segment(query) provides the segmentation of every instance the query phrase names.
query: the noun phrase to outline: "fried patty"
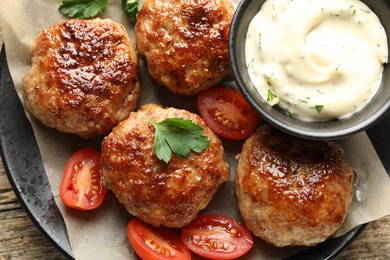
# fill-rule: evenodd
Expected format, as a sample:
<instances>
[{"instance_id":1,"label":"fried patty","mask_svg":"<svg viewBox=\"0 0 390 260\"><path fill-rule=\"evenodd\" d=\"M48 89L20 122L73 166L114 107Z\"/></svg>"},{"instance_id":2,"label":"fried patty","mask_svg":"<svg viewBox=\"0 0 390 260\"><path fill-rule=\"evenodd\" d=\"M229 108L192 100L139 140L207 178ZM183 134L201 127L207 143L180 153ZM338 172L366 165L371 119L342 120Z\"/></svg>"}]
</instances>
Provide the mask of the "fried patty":
<instances>
[{"instance_id":1,"label":"fried patty","mask_svg":"<svg viewBox=\"0 0 390 260\"><path fill-rule=\"evenodd\" d=\"M352 183L355 175L353 170L349 164L341 146L333 142L304 140L296 137L290 136L268 125L260 126L251 137L247 139L239 156L235 184L235 192L241 214L246 227L257 236L278 247L299 245L312 246L325 240L334 233L343 223L353 196L353 187Z\"/></svg>"},{"instance_id":2,"label":"fried patty","mask_svg":"<svg viewBox=\"0 0 390 260\"><path fill-rule=\"evenodd\" d=\"M100 19L86 20L70 19L58 23L42 31L35 39L31 52L31 68L23 79L23 96L26 109L44 124L63 132L76 134L82 137L87 138L108 134L117 123L128 117L129 113L135 108L140 94L140 89L138 77L138 60L134 46L123 26L108 19Z\"/></svg>"},{"instance_id":3,"label":"fried patty","mask_svg":"<svg viewBox=\"0 0 390 260\"><path fill-rule=\"evenodd\" d=\"M228 56L228 38L230 26L234 10L230 0L188 0L184 1L172 0L146 0L138 14L135 29L135 38L138 51L146 60L150 76L157 82L175 93L183 95L192 95L213 86L223 79L230 71Z\"/></svg>"},{"instance_id":4,"label":"fried patty","mask_svg":"<svg viewBox=\"0 0 390 260\"><path fill-rule=\"evenodd\" d=\"M179 228L187 224L195 218L200 210L204 209L209 203L221 184L229 179L229 169L221 141L205 124L199 116L190 112L173 108L165 108L152 104L141 106L139 111L131 113L128 119L118 124L108 136L102 141L102 170L106 186L112 190L122 204L127 208L128 212L142 220L153 225ZM209 148L200 153L193 153L188 157L177 157L173 155L168 164L157 158L153 148L155 133L155 129L149 121L160 122L167 118L182 118L191 120L203 128L203 135L207 136L210 142Z\"/></svg>"}]
</instances>

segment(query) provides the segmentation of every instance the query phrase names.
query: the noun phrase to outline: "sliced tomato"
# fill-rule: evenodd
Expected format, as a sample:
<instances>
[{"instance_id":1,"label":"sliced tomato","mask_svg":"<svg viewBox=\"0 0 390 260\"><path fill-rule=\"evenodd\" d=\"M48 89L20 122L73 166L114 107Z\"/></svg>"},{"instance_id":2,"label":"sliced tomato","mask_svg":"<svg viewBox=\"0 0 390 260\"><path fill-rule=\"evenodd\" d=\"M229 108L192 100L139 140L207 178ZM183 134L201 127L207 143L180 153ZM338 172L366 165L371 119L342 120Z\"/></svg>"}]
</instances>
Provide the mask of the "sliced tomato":
<instances>
[{"instance_id":1,"label":"sliced tomato","mask_svg":"<svg viewBox=\"0 0 390 260\"><path fill-rule=\"evenodd\" d=\"M181 238L183 242L190 250L199 255L207 258L216 259L232 259L240 257L249 251L253 246L253 239L251 233L245 227L245 226L236 220L228 217L211 214L204 214L198 216L196 219L182 229Z\"/></svg>"},{"instance_id":2,"label":"sliced tomato","mask_svg":"<svg viewBox=\"0 0 390 260\"><path fill-rule=\"evenodd\" d=\"M261 119L239 92L234 90L222 87L217 87L200 92L197 99L198 108L201 116L209 128L218 135L222 137L234 140L238 140L245 139L253 133Z\"/></svg>"},{"instance_id":3,"label":"sliced tomato","mask_svg":"<svg viewBox=\"0 0 390 260\"><path fill-rule=\"evenodd\" d=\"M101 170L101 156L96 150L89 148L80 150L73 154L68 161L65 167L62 180L60 187L60 195L64 204L72 208L83 210L89 210L94 209L101 205L107 191L103 184L103 178Z\"/></svg>"},{"instance_id":4,"label":"sliced tomato","mask_svg":"<svg viewBox=\"0 0 390 260\"><path fill-rule=\"evenodd\" d=\"M127 229L128 238L133 248L139 257L143 259L170 260L174 259L187 260L191 259L191 254L181 241L178 235L177 235L170 229L163 227L158 227L158 228L142 222L135 218L133 218L129 223Z\"/></svg>"}]
</instances>

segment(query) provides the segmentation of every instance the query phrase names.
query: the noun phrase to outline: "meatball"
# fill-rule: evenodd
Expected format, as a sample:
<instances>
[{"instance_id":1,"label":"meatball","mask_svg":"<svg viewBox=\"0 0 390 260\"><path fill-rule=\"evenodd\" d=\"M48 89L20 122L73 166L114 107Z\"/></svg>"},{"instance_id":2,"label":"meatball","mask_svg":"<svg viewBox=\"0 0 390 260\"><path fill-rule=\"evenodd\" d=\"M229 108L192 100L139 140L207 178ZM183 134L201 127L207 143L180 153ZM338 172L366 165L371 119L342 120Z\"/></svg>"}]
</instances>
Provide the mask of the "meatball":
<instances>
[{"instance_id":1,"label":"meatball","mask_svg":"<svg viewBox=\"0 0 390 260\"><path fill-rule=\"evenodd\" d=\"M268 125L260 126L251 137L247 139L239 156L235 184L235 192L239 207L244 223L249 230L269 243L279 247L300 245L311 246L326 240L331 235L342 225L353 196L353 187L352 183L355 175L347 160L343 150L339 145L333 142L306 140L290 136Z\"/></svg>"},{"instance_id":2,"label":"meatball","mask_svg":"<svg viewBox=\"0 0 390 260\"><path fill-rule=\"evenodd\" d=\"M224 78L230 71L228 56L228 38L230 26L234 10L230 0L193 0L189 1L167 0L146 0L138 14L135 29L135 38L138 51L146 60L150 76L158 83L165 86L174 93L185 95L193 95L202 90L212 87Z\"/></svg>"},{"instance_id":3,"label":"meatball","mask_svg":"<svg viewBox=\"0 0 390 260\"><path fill-rule=\"evenodd\" d=\"M129 114L135 107L140 95L140 89L138 75L138 60L134 45L128 36L123 26L108 19L81 20L73 19L60 22L43 31L36 37L31 52L31 68L23 79L23 96L26 109L46 126L51 127L63 132L76 134L84 138L89 138L108 134L117 123L127 118Z\"/></svg>"},{"instance_id":4,"label":"meatball","mask_svg":"<svg viewBox=\"0 0 390 260\"><path fill-rule=\"evenodd\" d=\"M229 179L229 168L225 158L224 150L220 140L205 124L199 116L190 112L173 108L165 108L152 104L141 106L139 111L131 113L128 119L118 124L108 136L102 141L102 170L106 186L113 191L120 201L127 208L128 212L142 220L153 225L179 228L187 224L195 218L200 210L204 209L209 203L221 184ZM182 118L191 120L203 128L203 135L207 136L210 142L209 148L200 153L193 153L188 157L177 157L173 155L168 164L157 158L153 148L155 132L154 126L149 121L160 122L167 118Z\"/></svg>"}]
</instances>

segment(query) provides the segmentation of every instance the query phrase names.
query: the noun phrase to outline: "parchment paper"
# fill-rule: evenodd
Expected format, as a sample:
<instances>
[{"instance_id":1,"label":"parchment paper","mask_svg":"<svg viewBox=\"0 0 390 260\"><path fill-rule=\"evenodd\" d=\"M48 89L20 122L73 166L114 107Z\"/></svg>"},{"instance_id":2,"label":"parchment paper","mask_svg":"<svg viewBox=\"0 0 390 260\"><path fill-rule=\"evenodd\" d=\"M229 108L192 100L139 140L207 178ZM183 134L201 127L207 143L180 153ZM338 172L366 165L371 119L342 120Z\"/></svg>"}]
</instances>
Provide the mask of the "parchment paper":
<instances>
[{"instance_id":1,"label":"parchment paper","mask_svg":"<svg viewBox=\"0 0 390 260\"><path fill-rule=\"evenodd\" d=\"M33 127L48 178L57 204L65 221L72 249L76 259L131 259L136 257L128 241L126 233L126 226L131 217L113 195L109 192L101 208L90 212L82 212L69 209L63 205L59 196L59 186L64 166L70 155L81 148L90 147L100 150L101 139L86 140L45 127L27 113ZM369 222L390 214L390 180L366 134L362 132L340 142L344 147L350 161L358 176L355 184L355 196L345 223L336 235L340 235L361 224ZM0 4L0 18L2 23L8 63L14 83L20 98L22 78L30 66L29 51L35 36L42 30L66 18L61 15L57 10L61 1L57 0L2 0ZM237 162L235 157L240 151L243 142L223 140L231 172L231 180L223 185L205 212L210 212L229 216L240 219L233 193L233 181ZM141 70L140 74L142 91L142 97L138 105L152 102L196 112L196 106L194 97L187 97L175 96L164 88L155 85L146 72L145 63L141 61ZM254 249L244 257L248 259L259 258L275 259L286 257L300 248L293 248L277 249L256 238ZM100 18L110 18L125 25L130 37L134 40L133 28L125 17L118 0L111 0L106 11ZM233 81L228 78L223 84L235 87ZM233 0L235 7L239 0Z\"/></svg>"}]
</instances>

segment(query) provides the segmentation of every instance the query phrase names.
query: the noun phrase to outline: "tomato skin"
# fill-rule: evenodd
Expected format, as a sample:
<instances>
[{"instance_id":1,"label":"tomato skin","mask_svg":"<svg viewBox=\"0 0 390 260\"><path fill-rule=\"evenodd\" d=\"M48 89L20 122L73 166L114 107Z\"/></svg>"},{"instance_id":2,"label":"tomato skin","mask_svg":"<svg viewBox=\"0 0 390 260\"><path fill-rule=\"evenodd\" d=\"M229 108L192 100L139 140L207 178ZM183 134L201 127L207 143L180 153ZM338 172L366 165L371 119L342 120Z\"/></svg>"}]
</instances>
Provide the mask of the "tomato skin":
<instances>
[{"instance_id":1,"label":"tomato skin","mask_svg":"<svg viewBox=\"0 0 390 260\"><path fill-rule=\"evenodd\" d=\"M179 260L190 260L192 256L190 252L181 241L179 237L170 229L163 227L155 227L140 221L134 217L128 224L127 231L129 240L136 254L143 259L170 260L176 259ZM160 252L156 251L160 249Z\"/></svg>"},{"instance_id":2,"label":"tomato skin","mask_svg":"<svg viewBox=\"0 0 390 260\"><path fill-rule=\"evenodd\" d=\"M214 259L232 259L240 257L249 251L253 246L253 239L250 231L245 228L243 224L234 219L224 216L209 214L201 214L193 221L182 229L181 238L184 244L193 252L204 257Z\"/></svg>"},{"instance_id":3,"label":"tomato skin","mask_svg":"<svg viewBox=\"0 0 390 260\"><path fill-rule=\"evenodd\" d=\"M103 184L103 176L101 172L101 156L96 150L89 148L85 148L74 153L69 159L65 167L60 187L60 196L65 205L72 208L80 210L91 210L100 206L104 198L107 191Z\"/></svg>"},{"instance_id":4,"label":"tomato skin","mask_svg":"<svg viewBox=\"0 0 390 260\"><path fill-rule=\"evenodd\" d=\"M247 102L240 92L223 87L218 87L201 91L197 97L197 103L200 114L209 128L218 135L225 138L235 140L241 140L246 138L252 134L260 122L260 117Z\"/></svg>"}]
</instances>

